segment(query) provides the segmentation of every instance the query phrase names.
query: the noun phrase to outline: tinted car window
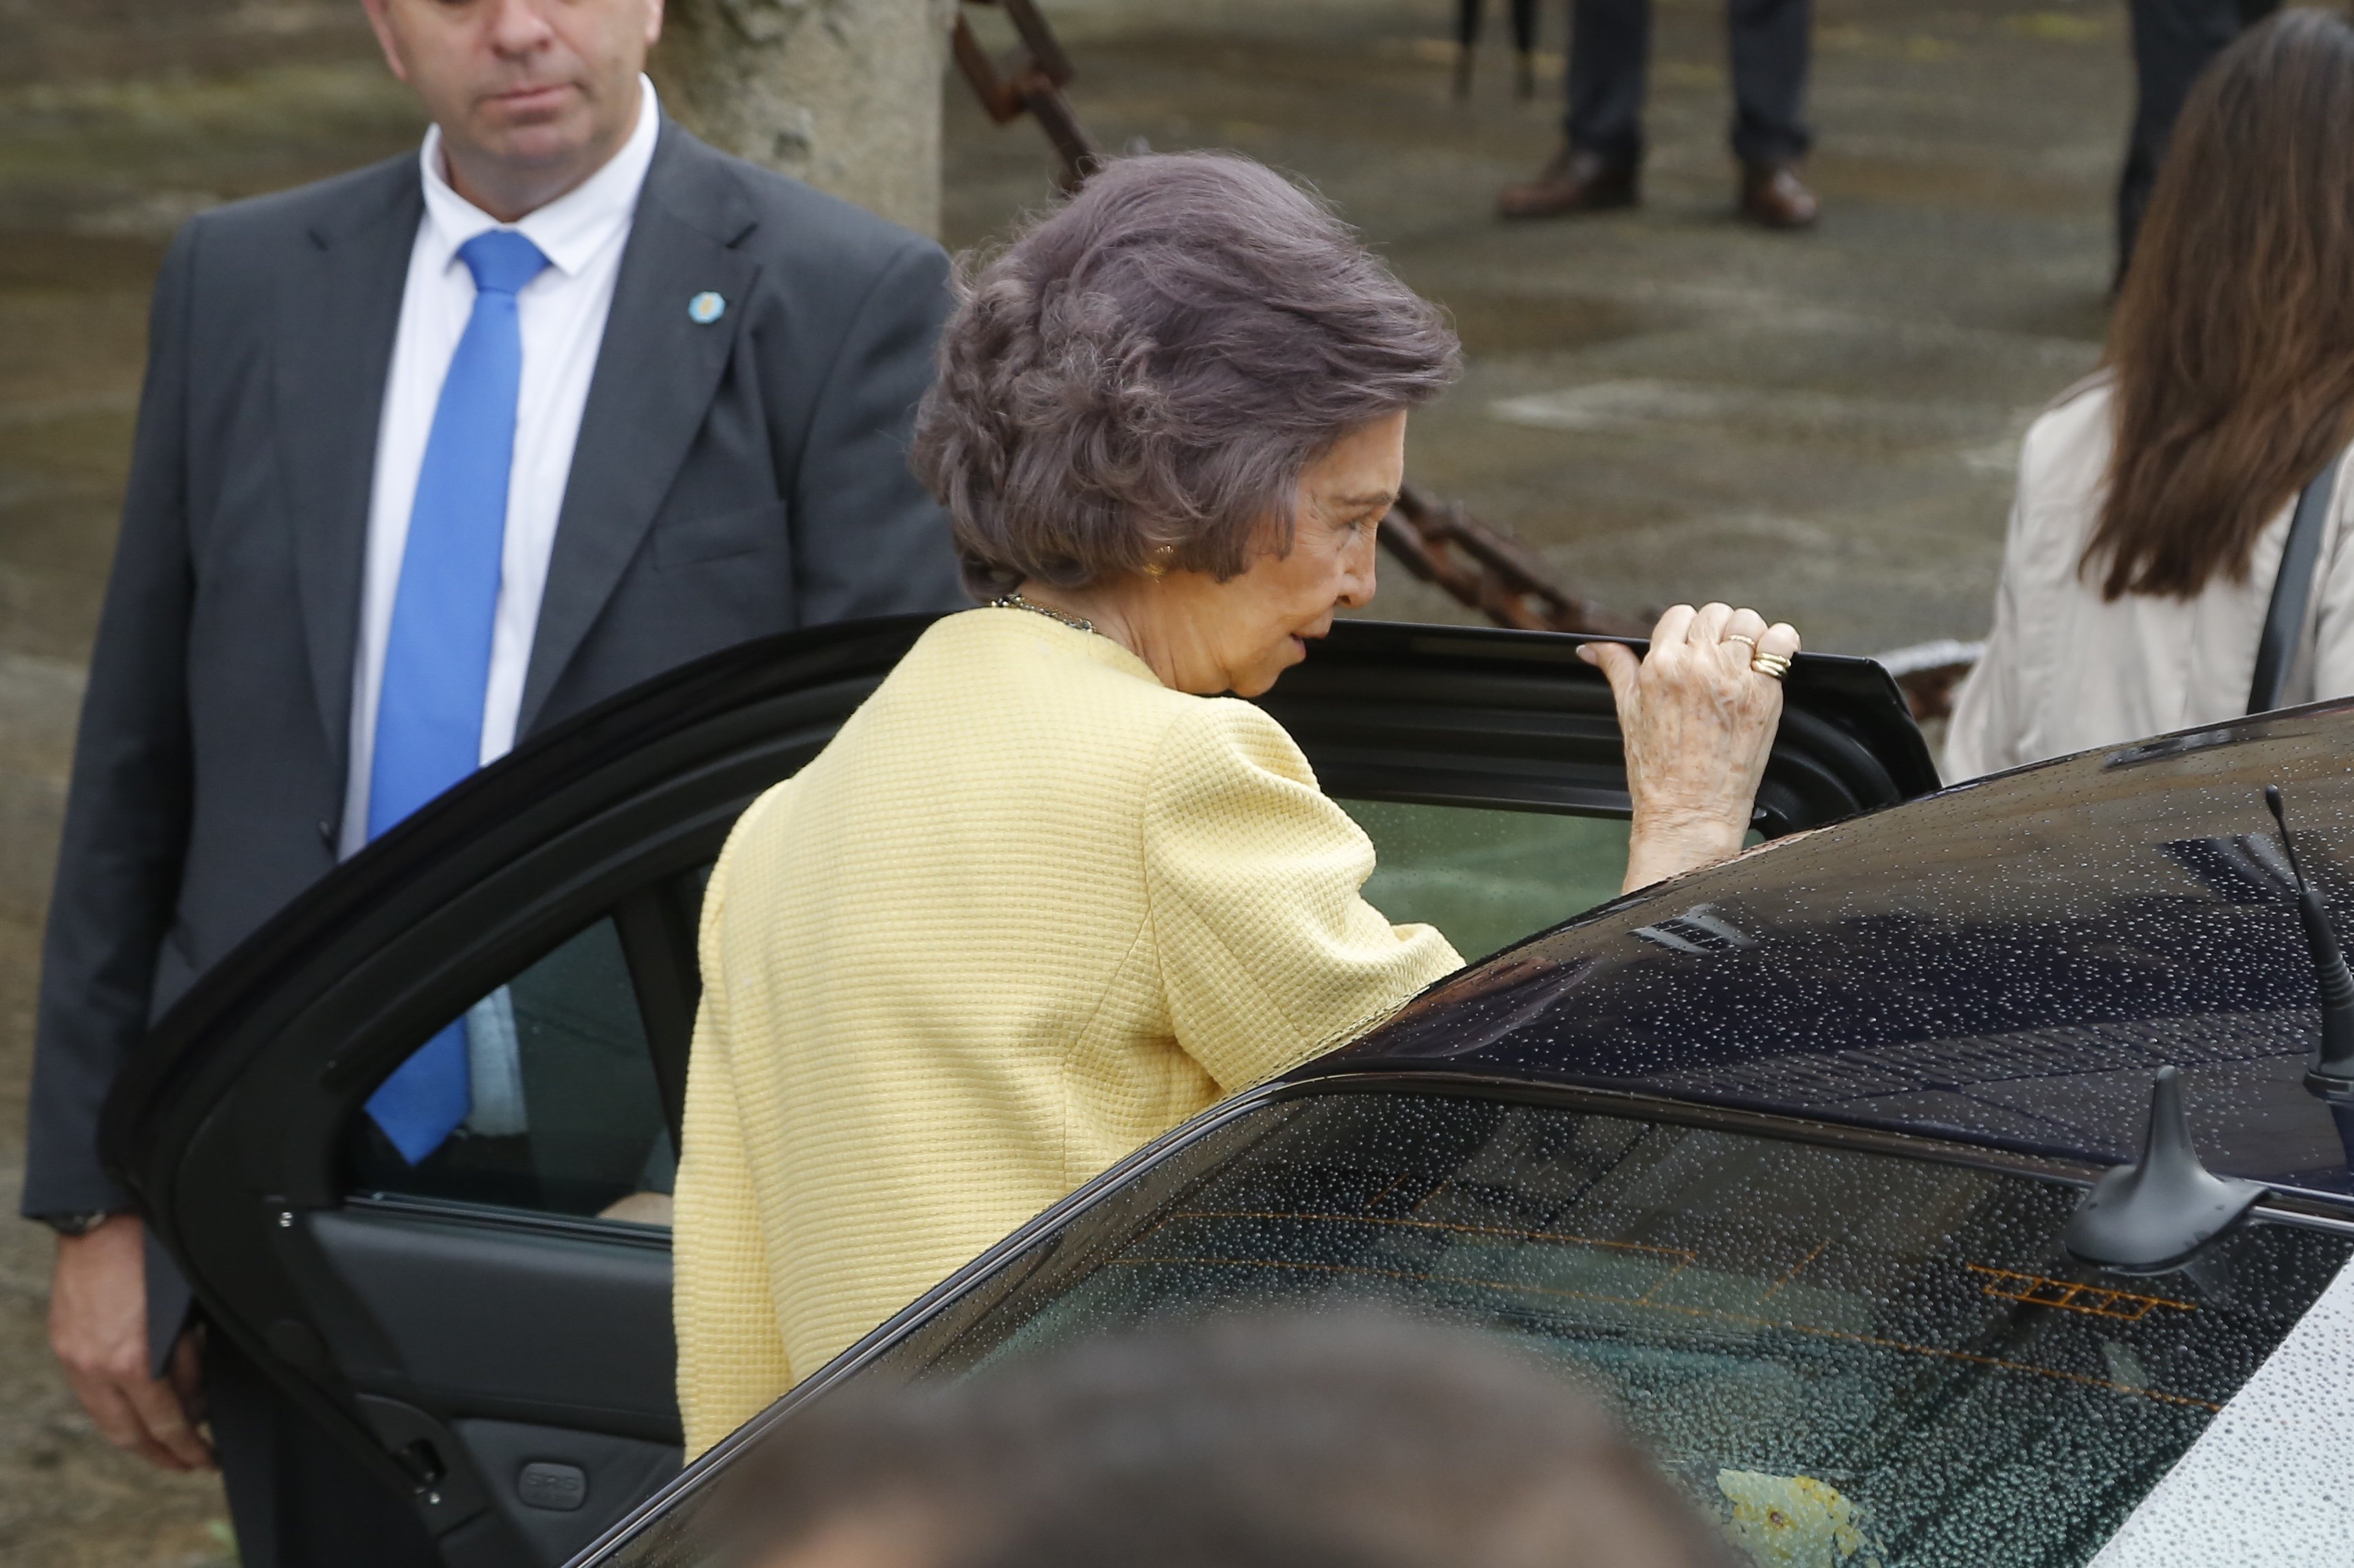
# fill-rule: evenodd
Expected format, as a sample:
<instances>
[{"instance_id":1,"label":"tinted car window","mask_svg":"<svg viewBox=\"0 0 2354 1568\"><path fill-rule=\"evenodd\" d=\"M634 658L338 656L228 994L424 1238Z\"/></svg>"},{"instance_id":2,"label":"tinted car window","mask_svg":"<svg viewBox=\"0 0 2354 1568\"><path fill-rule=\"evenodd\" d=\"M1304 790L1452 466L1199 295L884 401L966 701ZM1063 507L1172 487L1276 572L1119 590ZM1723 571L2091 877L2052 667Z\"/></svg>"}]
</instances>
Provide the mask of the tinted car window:
<instances>
[{"instance_id":1,"label":"tinted car window","mask_svg":"<svg viewBox=\"0 0 2354 1568\"><path fill-rule=\"evenodd\" d=\"M2149 1280L2095 1274L2071 1264L2055 1241L2079 1190L2037 1177L1709 1128L1490 1100L1354 1092L1257 1108L1173 1155L1008 1261L858 1375L891 1379L952 1376L1122 1327L1216 1310L1383 1304L1468 1325L1535 1347L1609 1393L1633 1429L1759 1562L1880 1563L1887 1567L2084 1564L2273 1350L2354 1253L2354 1237L2286 1223L2257 1220L2227 1235L2188 1270ZM726 1474L621 1551L631 1568L705 1562L726 1510Z\"/></svg>"},{"instance_id":2,"label":"tinted car window","mask_svg":"<svg viewBox=\"0 0 2354 1568\"><path fill-rule=\"evenodd\" d=\"M614 923L601 918L476 1002L467 1012L473 1107L467 1123L422 1161L409 1165L363 1112L345 1133L355 1190L368 1192L454 1199L574 1215L599 1215L665 1224L675 1165L644 1026Z\"/></svg>"},{"instance_id":3,"label":"tinted car window","mask_svg":"<svg viewBox=\"0 0 2354 1568\"><path fill-rule=\"evenodd\" d=\"M1352 800L1341 802L1376 846L1377 868L1363 889L1365 898L1394 922L1433 924L1468 959L1488 954L1617 895L1626 867L1629 824L1619 820L1519 810Z\"/></svg>"}]
</instances>

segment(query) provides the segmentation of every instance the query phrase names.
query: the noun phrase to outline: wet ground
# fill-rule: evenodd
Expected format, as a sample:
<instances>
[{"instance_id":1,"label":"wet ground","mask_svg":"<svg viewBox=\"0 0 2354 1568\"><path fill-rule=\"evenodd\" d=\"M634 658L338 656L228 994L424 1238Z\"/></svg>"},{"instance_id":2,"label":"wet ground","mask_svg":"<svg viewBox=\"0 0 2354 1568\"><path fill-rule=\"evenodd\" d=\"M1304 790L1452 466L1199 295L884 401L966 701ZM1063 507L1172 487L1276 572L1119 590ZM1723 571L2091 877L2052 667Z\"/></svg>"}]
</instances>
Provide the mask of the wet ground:
<instances>
[{"instance_id":1,"label":"wet ground","mask_svg":"<svg viewBox=\"0 0 2354 1568\"><path fill-rule=\"evenodd\" d=\"M1628 607L1700 596L1740 599L1800 623L1813 646L1862 652L1985 628L2016 435L2034 408L2093 365L2104 320L2109 185L2129 99L2122 5L2043 0L1819 0L1813 179L1828 216L1808 236L1759 235L1731 221L1721 5L1703 0L1660 4L1647 207L1600 219L1505 228L1490 217L1495 188L1542 163L1555 135L1560 58L1545 56L1536 101L1515 101L1500 46L1492 44L1470 104L1449 99L1448 0L1292 0L1285 5L1046 0L1081 72L1072 100L1104 146L1235 146L1313 179L1460 325L1471 355L1465 385L1415 424L1413 476L1534 544L1587 595ZM250 0L0 0L0 1213L14 1213L36 944L75 711L111 542L140 374L146 289L172 227L210 203L291 185L413 145L415 111L375 60L354 5ZM0 1218L0 1562L97 1567L222 1562L219 1492L208 1478L163 1478L109 1451L80 1417L43 1353L47 1234ZM1044 146L1029 125L993 129L950 84L947 238L970 244L1045 195ZM1389 572L1383 612L1462 620L1450 602Z\"/></svg>"}]
</instances>

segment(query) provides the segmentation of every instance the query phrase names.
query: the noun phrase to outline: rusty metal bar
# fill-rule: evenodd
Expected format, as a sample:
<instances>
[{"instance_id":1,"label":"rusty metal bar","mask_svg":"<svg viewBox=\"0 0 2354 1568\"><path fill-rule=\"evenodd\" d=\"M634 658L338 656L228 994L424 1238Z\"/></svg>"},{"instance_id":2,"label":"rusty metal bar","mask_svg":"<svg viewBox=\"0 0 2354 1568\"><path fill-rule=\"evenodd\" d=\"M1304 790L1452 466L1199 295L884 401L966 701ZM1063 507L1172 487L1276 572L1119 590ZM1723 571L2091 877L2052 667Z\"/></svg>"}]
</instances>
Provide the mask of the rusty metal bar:
<instances>
[{"instance_id":1,"label":"rusty metal bar","mask_svg":"<svg viewBox=\"0 0 2354 1568\"><path fill-rule=\"evenodd\" d=\"M952 35L952 58L994 123L1004 124L1020 116L1025 106L1010 83L1001 80L987 51L960 11Z\"/></svg>"},{"instance_id":2,"label":"rusty metal bar","mask_svg":"<svg viewBox=\"0 0 2354 1568\"><path fill-rule=\"evenodd\" d=\"M1477 521L1458 503L1438 500L1409 483L1380 526L1380 542L1416 577L1438 586L1459 602L1479 611L1499 625L1516 629L1641 636L1649 630L1648 623L1580 597L1554 577L1549 567L1525 545Z\"/></svg>"},{"instance_id":3,"label":"rusty metal bar","mask_svg":"<svg viewBox=\"0 0 2354 1568\"><path fill-rule=\"evenodd\" d=\"M1074 70L1055 35L1033 0L993 0L1004 10L1029 51L1032 62L1042 75L1056 88L1066 86L1074 79ZM990 4L992 0L976 0L976 3Z\"/></svg>"},{"instance_id":4,"label":"rusty metal bar","mask_svg":"<svg viewBox=\"0 0 2354 1568\"><path fill-rule=\"evenodd\" d=\"M1026 111L1041 125L1057 156L1056 185L1066 192L1076 189L1100 160L1100 154L1061 92L1075 74L1068 58L1034 0L962 0L966 5L996 5L1005 11L1022 39L1022 47L1001 66L991 58L960 8L952 38L952 53L959 68L994 122L1004 125Z\"/></svg>"}]
</instances>

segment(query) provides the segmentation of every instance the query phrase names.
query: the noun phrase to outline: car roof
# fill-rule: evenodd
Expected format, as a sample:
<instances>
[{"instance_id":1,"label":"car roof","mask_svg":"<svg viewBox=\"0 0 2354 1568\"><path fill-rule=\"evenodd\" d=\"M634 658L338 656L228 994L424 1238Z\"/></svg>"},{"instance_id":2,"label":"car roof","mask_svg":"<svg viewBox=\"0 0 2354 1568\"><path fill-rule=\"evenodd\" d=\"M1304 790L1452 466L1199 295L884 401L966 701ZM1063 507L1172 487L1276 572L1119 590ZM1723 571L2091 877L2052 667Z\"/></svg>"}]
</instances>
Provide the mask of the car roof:
<instances>
[{"instance_id":1,"label":"car roof","mask_svg":"<svg viewBox=\"0 0 2354 1568\"><path fill-rule=\"evenodd\" d=\"M2321 1195L2354 1193L2338 1120L2300 1082L2319 1027L2315 978L2262 789L2280 785L2303 863L2343 932L2354 928L2354 701L2299 708L2001 774L1754 850L1739 860L1624 897L1442 980L1378 1030L1294 1075L1430 1072L1622 1089L1895 1129L2070 1159L2121 1162L2137 1150L2156 1068L2180 1067L2199 1152L2213 1169Z\"/></svg>"}]
</instances>

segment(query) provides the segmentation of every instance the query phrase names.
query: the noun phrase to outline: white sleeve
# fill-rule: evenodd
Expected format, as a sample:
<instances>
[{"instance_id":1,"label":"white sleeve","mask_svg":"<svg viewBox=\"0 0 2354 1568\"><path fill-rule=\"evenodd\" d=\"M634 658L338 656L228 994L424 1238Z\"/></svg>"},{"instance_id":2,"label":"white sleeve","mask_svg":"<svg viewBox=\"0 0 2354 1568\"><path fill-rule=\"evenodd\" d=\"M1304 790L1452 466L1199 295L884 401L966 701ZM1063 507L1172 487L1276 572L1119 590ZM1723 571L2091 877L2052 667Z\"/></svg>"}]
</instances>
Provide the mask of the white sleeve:
<instances>
[{"instance_id":1,"label":"white sleeve","mask_svg":"<svg viewBox=\"0 0 2354 1568\"><path fill-rule=\"evenodd\" d=\"M2020 496L2014 499L2007 531L2004 557L1996 592L1993 622L1984 654L1960 687L1949 724L1942 766L1943 781L1955 784L2030 760L2019 755L2022 716L2020 711L2016 591L2012 566L2020 547L2027 465L2024 449L2021 459Z\"/></svg>"}]
</instances>

